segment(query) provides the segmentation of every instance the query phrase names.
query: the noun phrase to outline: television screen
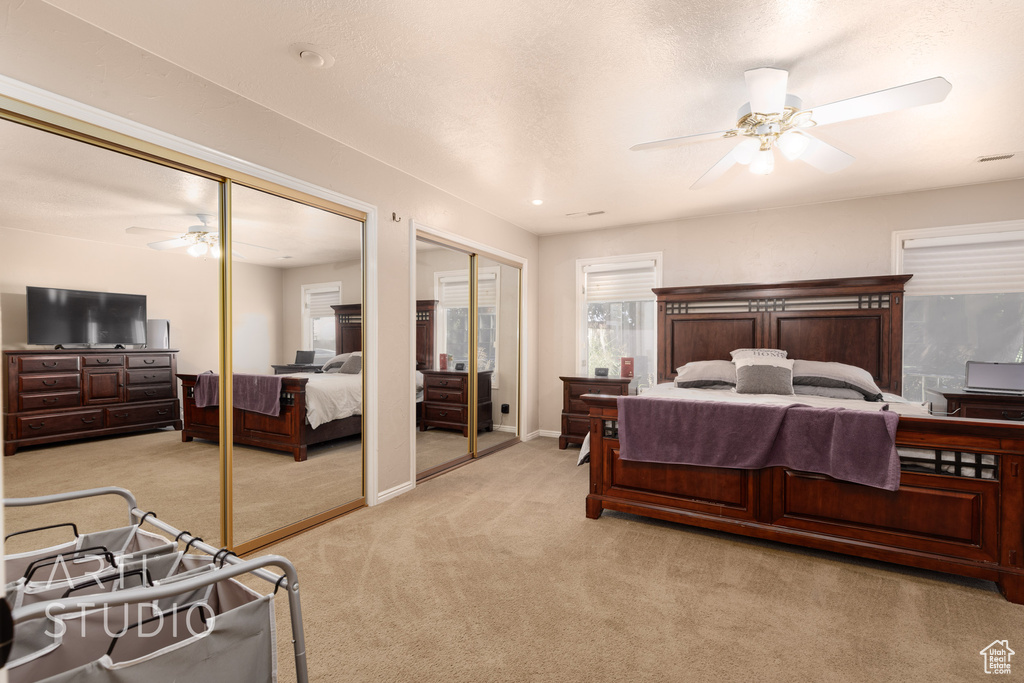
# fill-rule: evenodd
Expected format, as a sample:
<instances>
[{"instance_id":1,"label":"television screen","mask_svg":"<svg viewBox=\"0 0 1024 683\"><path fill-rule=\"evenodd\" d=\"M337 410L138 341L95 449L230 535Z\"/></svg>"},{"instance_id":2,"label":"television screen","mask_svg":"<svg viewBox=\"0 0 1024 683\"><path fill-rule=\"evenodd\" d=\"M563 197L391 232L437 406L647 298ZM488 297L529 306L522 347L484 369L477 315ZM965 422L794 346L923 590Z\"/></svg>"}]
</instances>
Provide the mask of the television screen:
<instances>
[{"instance_id":1,"label":"television screen","mask_svg":"<svg viewBox=\"0 0 1024 683\"><path fill-rule=\"evenodd\" d=\"M27 287L28 343L41 345L72 344L104 345L111 344L144 344L146 340L146 323L147 319L146 296L142 295L33 287Z\"/></svg>"}]
</instances>

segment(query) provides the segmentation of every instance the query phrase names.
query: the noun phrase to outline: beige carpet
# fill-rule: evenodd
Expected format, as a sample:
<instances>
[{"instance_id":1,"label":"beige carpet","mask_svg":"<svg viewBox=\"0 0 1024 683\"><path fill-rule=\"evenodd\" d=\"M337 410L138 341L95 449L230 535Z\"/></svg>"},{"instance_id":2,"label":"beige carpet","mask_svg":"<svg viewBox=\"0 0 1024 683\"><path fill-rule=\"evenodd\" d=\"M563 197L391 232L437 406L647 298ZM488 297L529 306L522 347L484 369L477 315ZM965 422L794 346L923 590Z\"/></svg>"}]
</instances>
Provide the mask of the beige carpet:
<instances>
[{"instance_id":1,"label":"beige carpet","mask_svg":"<svg viewBox=\"0 0 1024 683\"><path fill-rule=\"evenodd\" d=\"M114 485L129 489L136 495L141 509L153 511L179 528L189 530L217 546L220 539L218 445L203 441L181 442L181 432L168 430L114 438L86 440L47 448L24 449L4 460L4 497L26 497L64 491ZM297 464L289 454L239 446L234 449L234 539L238 543L362 497L362 452L358 436L309 448L307 461ZM40 526L76 517L73 503L62 508L53 507L41 514L26 508L7 511L7 529ZM99 528L109 525L111 519L120 519L127 507L112 499L100 505L112 515L98 515Z\"/></svg>"},{"instance_id":2,"label":"beige carpet","mask_svg":"<svg viewBox=\"0 0 1024 683\"><path fill-rule=\"evenodd\" d=\"M1007 603L990 583L843 557L606 512L599 521L584 518L588 468L575 466L576 451L559 451L554 439L538 439L480 459L374 508L364 508L270 549L291 559L299 569L311 678L315 681L462 681L474 683L496 681L960 681L984 678L980 649L997 639L1006 639L1017 652L1024 641L1024 607ZM286 597L277 597L281 681L294 681Z\"/></svg>"},{"instance_id":3,"label":"beige carpet","mask_svg":"<svg viewBox=\"0 0 1024 683\"><path fill-rule=\"evenodd\" d=\"M315 681L588 681L961 681L984 677L980 650L997 638L1024 645L1024 607L1007 603L990 583L859 560L606 512L599 521L584 518L588 468L575 466L576 451L559 451L554 439L537 439L482 459L417 487L414 491L376 507L363 509L272 548L296 562L301 576L310 669ZM282 680L289 680L289 644L281 643ZM286 628L287 611L278 597L280 629Z\"/></svg>"},{"instance_id":4,"label":"beige carpet","mask_svg":"<svg viewBox=\"0 0 1024 683\"><path fill-rule=\"evenodd\" d=\"M463 456L468 452L468 438L463 436L460 431L431 428L426 431L416 431L416 454L417 472L420 473ZM478 452L511 441L516 438L515 433L495 431L488 432L483 431L478 434L477 441Z\"/></svg>"}]
</instances>

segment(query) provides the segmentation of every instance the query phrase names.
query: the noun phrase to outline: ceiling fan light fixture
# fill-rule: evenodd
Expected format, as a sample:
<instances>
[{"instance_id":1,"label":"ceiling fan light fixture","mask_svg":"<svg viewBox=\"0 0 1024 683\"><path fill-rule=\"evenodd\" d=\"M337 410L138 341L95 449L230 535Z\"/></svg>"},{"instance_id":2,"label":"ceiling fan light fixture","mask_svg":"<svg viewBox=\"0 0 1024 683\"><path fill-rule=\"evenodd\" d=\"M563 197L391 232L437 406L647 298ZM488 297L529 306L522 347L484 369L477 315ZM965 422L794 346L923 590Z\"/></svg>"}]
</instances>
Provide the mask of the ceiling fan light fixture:
<instances>
[{"instance_id":1,"label":"ceiling fan light fixture","mask_svg":"<svg viewBox=\"0 0 1024 683\"><path fill-rule=\"evenodd\" d=\"M791 161L797 160L807 149L810 140L805 136L795 131L789 131L780 136L777 140L775 145L786 158Z\"/></svg>"},{"instance_id":2,"label":"ceiling fan light fixture","mask_svg":"<svg viewBox=\"0 0 1024 683\"><path fill-rule=\"evenodd\" d=\"M749 169L751 173L762 175L767 175L773 172L774 166L774 153L769 149L758 151L749 165Z\"/></svg>"},{"instance_id":3,"label":"ceiling fan light fixture","mask_svg":"<svg viewBox=\"0 0 1024 683\"><path fill-rule=\"evenodd\" d=\"M188 247L187 252L191 256L198 258L206 255L209 250L208 244L200 241Z\"/></svg>"},{"instance_id":4,"label":"ceiling fan light fixture","mask_svg":"<svg viewBox=\"0 0 1024 683\"><path fill-rule=\"evenodd\" d=\"M209 255L215 259L219 259L221 255L221 251L218 244L214 243L209 250Z\"/></svg>"}]
</instances>

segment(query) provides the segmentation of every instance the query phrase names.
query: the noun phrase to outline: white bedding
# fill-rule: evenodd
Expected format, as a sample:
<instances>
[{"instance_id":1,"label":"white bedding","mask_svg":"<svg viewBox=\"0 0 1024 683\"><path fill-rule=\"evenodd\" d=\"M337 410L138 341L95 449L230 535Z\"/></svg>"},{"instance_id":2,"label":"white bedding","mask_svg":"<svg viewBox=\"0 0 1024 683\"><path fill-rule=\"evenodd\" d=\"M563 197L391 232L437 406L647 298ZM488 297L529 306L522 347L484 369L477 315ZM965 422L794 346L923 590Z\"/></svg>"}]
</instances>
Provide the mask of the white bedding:
<instances>
[{"instance_id":1,"label":"white bedding","mask_svg":"<svg viewBox=\"0 0 1024 683\"><path fill-rule=\"evenodd\" d=\"M306 385L306 420L313 429L327 422L361 414L361 402L362 374L330 373L296 373L287 376L309 379Z\"/></svg>"}]
</instances>

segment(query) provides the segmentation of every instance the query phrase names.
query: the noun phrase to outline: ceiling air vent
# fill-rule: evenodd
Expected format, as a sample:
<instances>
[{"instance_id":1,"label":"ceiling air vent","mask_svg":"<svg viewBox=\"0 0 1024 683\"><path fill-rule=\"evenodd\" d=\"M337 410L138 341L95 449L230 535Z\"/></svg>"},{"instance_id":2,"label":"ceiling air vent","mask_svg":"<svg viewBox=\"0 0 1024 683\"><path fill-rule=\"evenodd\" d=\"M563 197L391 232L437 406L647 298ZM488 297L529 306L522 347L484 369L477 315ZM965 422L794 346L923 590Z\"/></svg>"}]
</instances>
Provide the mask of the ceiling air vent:
<instances>
[{"instance_id":1,"label":"ceiling air vent","mask_svg":"<svg viewBox=\"0 0 1024 683\"><path fill-rule=\"evenodd\" d=\"M990 155L978 157L975 161L978 163L1007 160L1013 158L1017 153L1005 153L1001 154Z\"/></svg>"},{"instance_id":2,"label":"ceiling air vent","mask_svg":"<svg viewBox=\"0 0 1024 683\"><path fill-rule=\"evenodd\" d=\"M578 212L566 214L566 217L574 218L587 217L602 215L606 212L602 210L601 211L583 212Z\"/></svg>"}]
</instances>

